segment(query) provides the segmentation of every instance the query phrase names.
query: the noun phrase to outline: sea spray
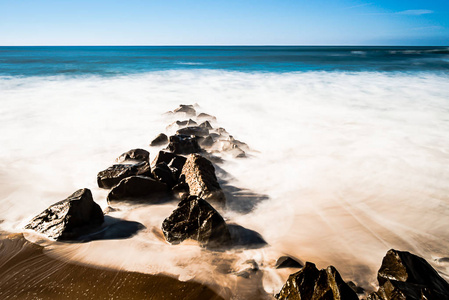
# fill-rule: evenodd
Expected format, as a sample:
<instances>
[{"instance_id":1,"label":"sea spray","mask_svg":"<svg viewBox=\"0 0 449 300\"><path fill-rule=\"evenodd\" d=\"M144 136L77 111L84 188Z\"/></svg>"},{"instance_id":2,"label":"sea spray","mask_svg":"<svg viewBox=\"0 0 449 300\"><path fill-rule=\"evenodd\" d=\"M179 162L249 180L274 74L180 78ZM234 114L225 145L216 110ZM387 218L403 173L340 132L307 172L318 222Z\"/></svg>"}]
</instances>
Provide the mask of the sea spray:
<instances>
[{"instance_id":1,"label":"sea spray","mask_svg":"<svg viewBox=\"0 0 449 300\"><path fill-rule=\"evenodd\" d=\"M448 210L449 120L448 116L449 82L447 75L361 72L249 73L198 70L156 72L139 75L112 77L49 77L3 78L0 83L2 105L0 109L0 178L1 228L18 233L32 216L81 187L91 188L96 201L105 209L107 192L96 187L95 174L107 167L122 153L133 148L148 148L153 158L160 148L147 146L154 136L164 131L170 120L161 114L183 103L198 103L202 111L215 115L220 125L237 138L247 143L253 150L247 159L226 158L219 166L218 178L228 185L228 193L243 201L241 207L236 200L224 216L227 221L259 232L270 246L259 249L241 249L218 253L200 249L196 244L168 245L160 234L160 225L177 204L125 207L111 216L141 223L147 228L129 240L104 240L81 244L50 243L46 249L47 254L97 265L151 273L165 272L183 280L192 279L224 286L223 295L229 296L242 279L235 275L248 259L255 259L264 275L251 281L254 287L261 281L269 294L277 293L290 272L273 270L275 259L285 253L316 264L320 268L333 264L346 280L352 280L369 290L375 285L377 268L387 249L394 248L411 251L427 259L448 279L448 265L433 260L448 256L447 216ZM246 191L246 198L236 193Z\"/></svg>"}]
</instances>

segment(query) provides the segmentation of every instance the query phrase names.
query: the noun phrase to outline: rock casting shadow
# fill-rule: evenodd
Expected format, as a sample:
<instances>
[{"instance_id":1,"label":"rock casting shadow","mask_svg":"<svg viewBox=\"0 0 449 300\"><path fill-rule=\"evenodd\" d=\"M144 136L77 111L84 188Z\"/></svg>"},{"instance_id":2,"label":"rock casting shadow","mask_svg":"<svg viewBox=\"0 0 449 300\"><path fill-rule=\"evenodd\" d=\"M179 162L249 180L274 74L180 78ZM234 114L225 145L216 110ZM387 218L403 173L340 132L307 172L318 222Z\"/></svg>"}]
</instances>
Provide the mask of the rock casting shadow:
<instances>
[{"instance_id":1,"label":"rock casting shadow","mask_svg":"<svg viewBox=\"0 0 449 300\"><path fill-rule=\"evenodd\" d=\"M141 230L146 228L143 224L133 221L129 221L116 218L109 216L105 216L105 222L99 230L79 237L79 238L71 242L88 242L96 240L126 239L130 238L136 234Z\"/></svg>"}]
</instances>

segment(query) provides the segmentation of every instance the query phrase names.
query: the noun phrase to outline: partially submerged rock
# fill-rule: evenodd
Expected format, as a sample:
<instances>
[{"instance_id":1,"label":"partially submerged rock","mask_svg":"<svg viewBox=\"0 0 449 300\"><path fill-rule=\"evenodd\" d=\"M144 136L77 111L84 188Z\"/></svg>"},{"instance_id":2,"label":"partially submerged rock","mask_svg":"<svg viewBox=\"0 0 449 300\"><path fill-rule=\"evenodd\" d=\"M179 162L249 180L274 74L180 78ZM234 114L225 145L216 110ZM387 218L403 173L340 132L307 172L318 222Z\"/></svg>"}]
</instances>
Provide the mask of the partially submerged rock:
<instances>
[{"instance_id":1,"label":"partially submerged rock","mask_svg":"<svg viewBox=\"0 0 449 300\"><path fill-rule=\"evenodd\" d=\"M24 228L31 229L46 235L51 238L59 240L63 240L74 239L101 225L104 220L104 216L100 206L93 201L92 194L89 189L80 189L67 198L52 205L31 220Z\"/></svg>"},{"instance_id":2,"label":"partially submerged rock","mask_svg":"<svg viewBox=\"0 0 449 300\"><path fill-rule=\"evenodd\" d=\"M209 129L204 127L198 126L191 126L183 128L177 130L176 134L179 135L195 136L199 137L203 137L208 135L209 133Z\"/></svg>"},{"instance_id":3,"label":"partially submerged rock","mask_svg":"<svg viewBox=\"0 0 449 300\"><path fill-rule=\"evenodd\" d=\"M206 113L200 113L199 115L198 113L197 119L200 120L216 121L217 120L215 116L210 115Z\"/></svg>"},{"instance_id":4,"label":"partially submerged rock","mask_svg":"<svg viewBox=\"0 0 449 300\"><path fill-rule=\"evenodd\" d=\"M153 167L160 163L164 162L168 164L171 160L177 156L173 153L168 151L161 150L156 156L152 163L152 165Z\"/></svg>"},{"instance_id":5,"label":"partially submerged rock","mask_svg":"<svg viewBox=\"0 0 449 300\"><path fill-rule=\"evenodd\" d=\"M144 202L160 202L161 199L164 198L167 191L167 186L166 184L152 178L140 176L132 176L122 180L119 184L112 188L108 195L107 199L108 203L113 203L118 201L131 200L136 200Z\"/></svg>"},{"instance_id":6,"label":"partially submerged rock","mask_svg":"<svg viewBox=\"0 0 449 300\"><path fill-rule=\"evenodd\" d=\"M196 116L196 110L195 110L193 105L183 105L181 104L178 108L173 111L175 114L178 113L185 113L187 115L192 116Z\"/></svg>"},{"instance_id":7,"label":"partially submerged rock","mask_svg":"<svg viewBox=\"0 0 449 300\"><path fill-rule=\"evenodd\" d=\"M166 184L169 189L170 189L175 185L177 184L177 180L175 180L174 173L173 175L172 171L165 162L161 162L154 167L152 171L153 177L158 180Z\"/></svg>"},{"instance_id":8,"label":"partially submerged rock","mask_svg":"<svg viewBox=\"0 0 449 300\"><path fill-rule=\"evenodd\" d=\"M158 136L151 141L150 146L160 146L164 145L168 143L168 137L164 133L160 133Z\"/></svg>"},{"instance_id":9,"label":"partially submerged rock","mask_svg":"<svg viewBox=\"0 0 449 300\"><path fill-rule=\"evenodd\" d=\"M336 269L332 266L327 267L326 269L318 270L314 263L306 262L305 266L298 272L290 275L287 281L280 291L276 296L277 299L287 300L300 300L304 299L311 300L358 300L357 294L344 282Z\"/></svg>"},{"instance_id":10,"label":"partially submerged rock","mask_svg":"<svg viewBox=\"0 0 449 300\"><path fill-rule=\"evenodd\" d=\"M111 188L119 183L123 179L132 176L138 175L147 176L151 176L151 169L149 163L147 161L134 164L117 164L112 166L105 170L98 173L97 178L97 183L100 188Z\"/></svg>"},{"instance_id":11,"label":"partially submerged rock","mask_svg":"<svg viewBox=\"0 0 449 300\"><path fill-rule=\"evenodd\" d=\"M176 156L168 163L168 167L172 170L173 174L174 175L176 180L178 180L181 174L182 169L186 161L186 158L183 156Z\"/></svg>"},{"instance_id":12,"label":"partially submerged rock","mask_svg":"<svg viewBox=\"0 0 449 300\"><path fill-rule=\"evenodd\" d=\"M420 257L404 251L398 251L391 248L383 259L382 264L378 272L379 290L368 297L368 299L383 299L381 300L406 299L419 300L424 299L428 300L435 299L449 299L449 285L431 266L426 260Z\"/></svg>"},{"instance_id":13,"label":"partially submerged rock","mask_svg":"<svg viewBox=\"0 0 449 300\"><path fill-rule=\"evenodd\" d=\"M279 257L275 264L275 268L277 269L284 268L302 268L303 266L300 262L293 258L289 256L282 256L280 257Z\"/></svg>"},{"instance_id":14,"label":"partially submerged rock","mask_svg":"<svg viewBox=\"0 0 449 300\"><path fill-rule=\"evenodd\" d=\"M227 225L221 216L207 201L195 196L189 196L180 202L177 207L168 218L163 221L162 228L163 233L167 241L172 244L178 244L187 239L192 239L197 241L203 247L210 248L214 248L231 245L231 237Z\"/></svg>"},{"instance_id":15,"label":"partially submerged rock","mask_svg":"<svg viewBox=\"0 0 449 300\"><path fill-rule=\"evenodd\" d=\"M187 159L180 174L185 176L185 182L189 185L190 194L197 196L206 200L217 207L224 207L226 202L225 196L217 180L215 173L215 169L211 162L203 156L196 154L192 154L187 157Z\"/></svg>"},{"instance_id":16,"label":"partially submerged rock","mask_svg":"<svg viewBox=\"0 0 449 300\"><path fill-rule=\"evenodd\" d=\"M149 162L150 153L147 151L143 149L137 148L138 149L133 149L126 152L120 155L116 160L117 162L121 163L127 161L142 161Z\"/></svg>"},{"instance_id":17,"label":"partially submerged rock","mask_svg":"<svg viewBox=\"0 0 449 300\"><path fill-rule=\"evenodd\" d=\"M167 149L176 154L186 154L197 153L201 152L201 149L195 137L184 135L174 135L169 138L170 141Z\"/></svg>"}]
</instances>

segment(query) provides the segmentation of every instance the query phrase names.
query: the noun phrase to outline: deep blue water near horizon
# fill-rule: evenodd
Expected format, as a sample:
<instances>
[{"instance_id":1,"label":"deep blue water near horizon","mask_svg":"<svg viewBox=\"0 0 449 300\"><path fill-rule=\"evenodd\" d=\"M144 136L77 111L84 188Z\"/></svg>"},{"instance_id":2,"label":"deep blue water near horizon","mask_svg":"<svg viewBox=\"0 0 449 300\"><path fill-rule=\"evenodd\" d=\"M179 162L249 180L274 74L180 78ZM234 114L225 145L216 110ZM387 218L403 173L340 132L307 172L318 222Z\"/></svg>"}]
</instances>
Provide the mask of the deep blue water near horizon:
<instances>
[{"instance_id":1,"label":"deep blue water near horizon","mask_svg":"<svg viewBox=\"0 0 449 300\"><path fill-rule=\"evenodd\" d=\"M449 47L363 46L1 46L0 51L0 76L83 76L87 75L110 76L136 74L155 71L178 70L221 70L245 72L271 72L336 71L413 72L449 72Z\"/></svg>"}]
</instances>

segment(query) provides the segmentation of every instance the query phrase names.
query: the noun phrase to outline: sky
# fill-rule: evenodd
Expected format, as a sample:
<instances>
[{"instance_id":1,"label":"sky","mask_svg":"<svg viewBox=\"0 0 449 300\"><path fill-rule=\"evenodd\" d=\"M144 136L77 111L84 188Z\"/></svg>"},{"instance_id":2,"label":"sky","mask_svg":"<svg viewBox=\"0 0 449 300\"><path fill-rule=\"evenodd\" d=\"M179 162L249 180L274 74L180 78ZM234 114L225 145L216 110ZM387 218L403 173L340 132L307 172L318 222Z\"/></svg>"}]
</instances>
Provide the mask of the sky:
<instances>
[{"instance_id":1,"label":"sky","mask_svg":"<svg viewBox=\"0 0 449 300\"><path fill-rule=\"evenodd\" d=\"M317 0L145 0L0 0L0 45L6 46L11 45L434 45L449 46L449 0L368 1L348 0L337 1Z\"/></svg>"}]
</instances>

